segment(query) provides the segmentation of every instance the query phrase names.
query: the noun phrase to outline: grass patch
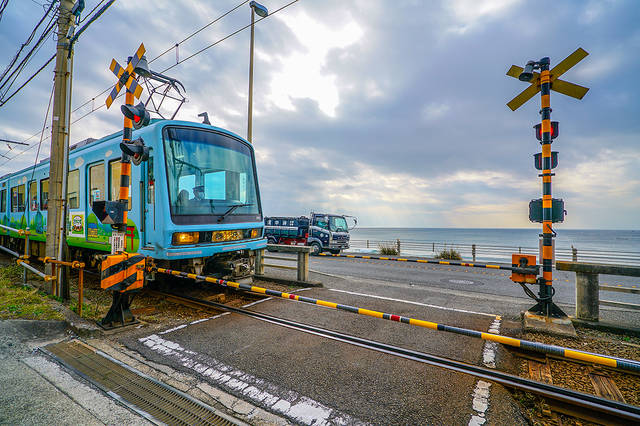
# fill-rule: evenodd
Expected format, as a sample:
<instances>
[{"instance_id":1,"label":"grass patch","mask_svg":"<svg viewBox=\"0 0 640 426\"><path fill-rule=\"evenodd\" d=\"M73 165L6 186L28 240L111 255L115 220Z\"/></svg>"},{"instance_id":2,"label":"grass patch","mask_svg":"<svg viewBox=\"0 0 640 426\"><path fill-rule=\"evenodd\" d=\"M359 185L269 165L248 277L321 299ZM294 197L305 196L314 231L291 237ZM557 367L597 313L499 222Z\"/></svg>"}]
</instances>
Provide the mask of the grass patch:
<instances>
[{"instance_id":1,"label":"grass patch","mask_svg":"<svg viewBox=\"0 0 640 426\"><path fill-rule=\"evenodd\" d=\"M379 244L378 249L379 249L379 253L383 255L397 255L399 254L398 250L396 246L392 245Z\"/></svg>"},{"instance_id":2,"label":"grass patch","mask_svg":"<svg viewBox=\"0 0 640 426\"><path fill-rule=\"evenodd\" d=\"M458 260L462 260L462 258L461 254L457 251L453 249L445 249L441 251L434 257L437 259Z\"/></svg>"},{"instance_id":3,"label":"grass patch","mask_svg":"<svg viewBox=\"0 0 640 426\"><path fill-rule=\"evenodd\" d=\"M44 320L63 320L64 316L52 306L52 298L39 289L26 286L18 282L21 280L22 268L18 265L12 265L0 268L0 319L21 319Z\"/></svg>"}]
</instances>

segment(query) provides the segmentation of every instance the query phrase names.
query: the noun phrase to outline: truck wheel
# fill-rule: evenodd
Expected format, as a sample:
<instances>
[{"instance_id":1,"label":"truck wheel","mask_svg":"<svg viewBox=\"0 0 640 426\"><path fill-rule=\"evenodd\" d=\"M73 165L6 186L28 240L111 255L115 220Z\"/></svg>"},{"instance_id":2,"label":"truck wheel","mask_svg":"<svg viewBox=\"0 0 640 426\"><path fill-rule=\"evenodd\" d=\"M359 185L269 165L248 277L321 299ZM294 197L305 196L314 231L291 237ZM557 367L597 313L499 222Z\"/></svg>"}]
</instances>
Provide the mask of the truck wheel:
<instances>
[{"instance_id":1,"label":"truck wheel","mask_svg":"<svg viewBox=\"0 0 640 426\"><path fill-rule=\"evenodd\" d=\"M314 241L311 245L312 250L311 255L317 256L318 255L322 252L322 248L319 243L315 242Z\"/></svg>"},{"instance_id":2,"label":"truck wheel","mask_svg":"<svg viewBox=\"0 0 640 426\"><path fill-rule=\"evenodd\" d=\"M267 243L270 244L277 244L277 241L273 238L269 237ZM266 249L270 252L272 252L276 251L276 250L272 248L268 248Z\"/></svg>"},{"instance_id":3,"label":"truck wheel","mask_svg":"<svg viewBox=\"0 0 640 426\"><path fill-rule=\"evenodd\" d=\"M336 255L340 254L341 250L339 249L331 249L330 251L331 253Z\"/></svg>"}]
</instances>

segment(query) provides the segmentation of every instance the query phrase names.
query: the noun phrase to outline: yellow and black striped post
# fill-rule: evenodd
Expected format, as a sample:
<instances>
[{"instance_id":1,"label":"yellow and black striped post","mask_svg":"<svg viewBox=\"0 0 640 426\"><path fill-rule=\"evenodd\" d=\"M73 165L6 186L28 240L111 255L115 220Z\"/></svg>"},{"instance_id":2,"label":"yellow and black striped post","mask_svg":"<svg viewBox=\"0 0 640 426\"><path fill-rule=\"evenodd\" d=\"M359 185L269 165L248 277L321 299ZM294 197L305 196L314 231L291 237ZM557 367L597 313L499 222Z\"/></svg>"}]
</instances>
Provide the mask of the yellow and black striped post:
<instances>
[{"instance_id":1,"label":"yellow and black striped post","mask_svg":"<svg viewBox=\"0 0 640 426\"><path fill-rule=\"evenodd\" d=\"M125 232L128 215L128 209L129 189L131 177L131 167L130 156L124 152L122 152L121 161L121 172L119 194L119 200L124 206L123 219L121 224L116 225L119 232ZM130 143L132 138L133 126L132 120L124 116L123 143ZM134 98L134 94L127 88L125 96L125 105L133 106Z\"/></svg>"},{"instance_id":2,"label":"yellow and black striped post","mask_svg":"<svg viewBox=\"0 0 640 426\"><path fill-rule=\"evenodd\" d=\"M537 61L528 61L524 69L514 65L507 71L507 75L531 84L507 104L513 112L539 92L541 96L541 124L536 126L536 132L541 131L537 137L541 142L542 147L540 168L543 172L538 176L542 177L542 254L541 252L543 275L538 280L540 287L538 302L529 312L550 316L566 317L563 311L552 302L554 291L552 284L553 242L555 234L551 224L562 219L553 217L552 180L553 174L550 170L555 167L551 150L552 139L558 135L554 133L554 127L551 121L550 90L581 100L590 89L558 78L588 55L584 49L579 48L570 55L558 63L554 68L550 70L550 60L547 56ZM539 73L533 71L540 69ZM537 219L532 221L541 221Z\"/></svg>"},{"instance_id":3,"label":"yellow and black striped post","mask_svg":"<svg viewBox=\"0 0 640 426\"><path fill-rule=\"evenodd\" d=\"M547 56L538 61L540 67L541 119L542 173L539 175L542 179L542 277L538 279L540 285L539 296L539 302L528 311L548 316L567 316L552 302L554 290L552 286L553 282L553 241L555 234L552 227L553 220L552 201L552 160L551 155L552 133L550 98L550 60Z\"/></svg>"}]
</instances>

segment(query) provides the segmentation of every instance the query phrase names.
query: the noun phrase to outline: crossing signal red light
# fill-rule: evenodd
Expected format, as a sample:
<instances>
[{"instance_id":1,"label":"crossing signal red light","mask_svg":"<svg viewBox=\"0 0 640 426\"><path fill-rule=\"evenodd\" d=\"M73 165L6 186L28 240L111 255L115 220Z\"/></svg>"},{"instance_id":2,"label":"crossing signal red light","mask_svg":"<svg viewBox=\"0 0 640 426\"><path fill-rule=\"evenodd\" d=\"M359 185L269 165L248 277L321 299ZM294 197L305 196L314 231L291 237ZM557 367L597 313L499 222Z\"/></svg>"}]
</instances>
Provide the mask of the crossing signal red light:
<instances>
[{"instance_id":1,"label":"crossing signal red light","mask_svg":"<svg viewBox=\"0 0 640 426\"><path fill-rule=\"evenodd\" d=\"M552 140L556 138L558 136L559 132L558 122L556 121L551 121L551 132L550 130ZM541 124L537 124L533 127L535 128L535 133L537 140L541 141L542 139L542 126Z\"/></svg>"},{"instance_id":2,"label":"crossing signal red light","mask_svg":"<svg viewBox=\"0 0 640 426\"><path fill-rule=\"evenodd\" d=\"M146 110L144 103L140 102L139 104L134 106L130 105L122 105L121 108L122 113L128 118L132 120L134 129L139 129L149 124L150 120L150 114Z\"/></svg>"}]
</instances>

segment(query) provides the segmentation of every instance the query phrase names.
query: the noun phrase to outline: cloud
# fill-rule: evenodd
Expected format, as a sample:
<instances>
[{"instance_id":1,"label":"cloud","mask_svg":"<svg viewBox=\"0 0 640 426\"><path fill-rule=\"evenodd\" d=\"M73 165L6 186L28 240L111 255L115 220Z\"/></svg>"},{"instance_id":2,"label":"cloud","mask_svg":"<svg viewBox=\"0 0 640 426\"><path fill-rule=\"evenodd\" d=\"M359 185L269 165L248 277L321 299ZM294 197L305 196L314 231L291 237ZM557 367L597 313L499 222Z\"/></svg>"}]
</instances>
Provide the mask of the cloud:
<instances>
[{"instance_id":1,"label":"cloud","mask_svg":"<svg viewBox=\"0 0 640 426\"><path fill-rule=\"evenodd\" d=\"M476 26L482 25L485 21L494 20L504 17L505 15L514 5L518 4L522 0L454 0L446 2L447 6L454 18L454 24L449 30L459 34L464 34Z\"/></svg>"},{"instance_id":2,"label":"cloud","mask_svg":"<svg viewBox=\"0 0 640 426\"><path fill-rule=\"evenodd\" d=\"M313 2L299 2L256 24L253 133L264 214L296 215L314 210L340 211L358 216L363 226L480 226L485 227L528 226L527 201L540 197L541 183L531 157L541 149L531 129L539 120L539 98L535 98L513 113L504 104L525 87L504 74L510 65L549 55L554 64L581 46L591 54L566 74L565 79L591 88L582 101L552 93L553 119L561 122L561 131L552 148L561 152L554 182L554 197L565 199L569 215L564 226L595 228L638 228L637 213L639 209L638 167L640 128L635 72L640 66L640 56L631 54L640 47L640 8L629 2L594 3L542 0L533 7L522 1L436 1L428 3L407 0L394 2L325 0L320 8ZM240 135L246 135L249 52L249 31L244 31L176 66L175 43L238 4L231 1L148 0L116 3L88 29L77 45L74 58L73 109L90 100L72 116L74 121L95 109L71 127L72 144L87 137L99 137L120 130L123 120L117 104L106 111L102 91L115 83L107 64L113 57L121 63L144 41L149 59L169 51L150 64L152 69L173 76L185 84L188 100L176 118L199 122L198 113L207 111L212 122ZM0 136L21 140L35 134L38 141L53 80L52 67L31 82L22 96L0 108ZM10 2L0 27L0 50L6 63L43 12L35 2ZM250 9L245 5L180 45L178 59L184 59L249 23ZM0 174L33 164L36 148L8 163L0 157ZM56 50L53 39L41 50L43 60ZM544 17L544 31L540 31L539 10L553 10ZM271 11L287 3L266 4ZM47 154L49 141L44 142L42 156ZM99 2L89 0L87 10Z\"/></svg>"},{"instance_id":3,"label":"cloud","mask_svg":"<svg viewBox=\"0 0 640 426\"><path fill-rule=\"evenodd\" d=\"M329 25L319 22L303 12L299 12L288 15L278 16L291 31L301 45L301 49L288 55L279 58L280 66L278 70L272 74L270 86L271 93L268 99L279 108L291 111L294 107L291 98L307 98L316 101L320 110L325 114L331 117L335 116L340 97L336 82L336 76L326 69L327 54L333 49L342 49L355 43L363 36L362 30L356 22L349 18L339 27Z\"/></svg>"}]
</instances>

